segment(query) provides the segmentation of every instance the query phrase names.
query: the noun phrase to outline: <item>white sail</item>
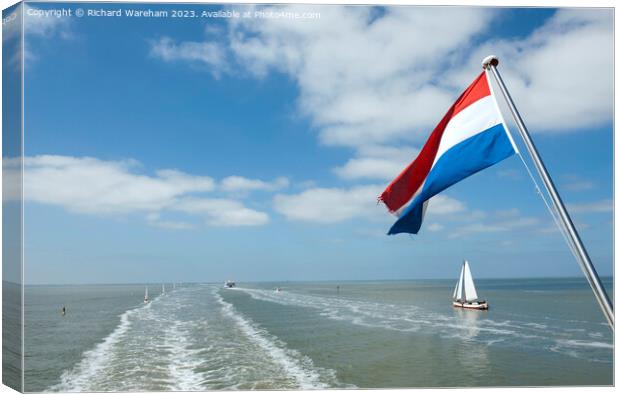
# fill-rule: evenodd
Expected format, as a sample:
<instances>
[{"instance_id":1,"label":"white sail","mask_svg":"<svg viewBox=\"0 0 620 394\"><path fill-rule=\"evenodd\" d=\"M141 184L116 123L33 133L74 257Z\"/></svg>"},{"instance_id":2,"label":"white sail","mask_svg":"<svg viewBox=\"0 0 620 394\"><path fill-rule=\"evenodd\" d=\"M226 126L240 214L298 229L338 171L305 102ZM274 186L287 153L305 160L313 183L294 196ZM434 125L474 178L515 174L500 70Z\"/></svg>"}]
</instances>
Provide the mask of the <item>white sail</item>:
<instances>
[{"instance_id":1,"label":"white sail","mask_svg":"<svg viewBox=\"0 0 620 394\"><path fill-rule=\"evenodd\" d=\"M144 300L147 301L148 299L148 287L145 287L145 293Z\"/></svg>"},{"instance_id":2,"label":"white sail","mask_svg":"<svg viewBox=\"0 0 620 394\"><path fill-rule=\"evenodd\" d=\"M462 297L463 285L462 287L464 272L464 264L461 269L460 276L455 288L453 295L453 299L456 301L457 300L462 299Z\"/></svg>"},{"instance_id":3,"label":"white sail","mask_svg":"<svg viewBox=\"0 0 620 394\"><path fill-rule=\"evenodd\" d=\"M464 267L463 285L464 289L464 299L469 302L474 301L478 299L477 293L475 287L471 273L468 262L465 260Z\"/></svg>"},{"instance_id":4,"label":"white sail","mask_svg":"<svg viewBox=\"0 0 620 394\"><path fill-rule=\"evenodd\" d=\"M166 293L165 292L165 286L166 285L162 284L162 294Z\"/></svg>"}]
</instances>

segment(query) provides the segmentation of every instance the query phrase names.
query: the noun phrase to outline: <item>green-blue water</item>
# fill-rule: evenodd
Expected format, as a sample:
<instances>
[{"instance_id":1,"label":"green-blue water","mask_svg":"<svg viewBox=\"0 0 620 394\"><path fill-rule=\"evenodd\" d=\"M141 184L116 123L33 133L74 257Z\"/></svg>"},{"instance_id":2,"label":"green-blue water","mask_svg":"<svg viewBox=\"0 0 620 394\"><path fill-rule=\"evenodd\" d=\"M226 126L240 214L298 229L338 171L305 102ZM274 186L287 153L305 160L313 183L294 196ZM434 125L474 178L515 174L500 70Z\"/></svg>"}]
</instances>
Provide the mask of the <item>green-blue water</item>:
<instances>
[{"instance_id":1,"label":"green-blue water","mask_svg":"<svg viewBox=\"0 0 620 394\"><path fill-rule=\"evenodd\" d=\"M490 311L466 311L451 307L452 281L403 281L292 283L240 283L238 289L225 289L219 284L185 284L160 296L161 285L149 286L152 302L143 304L144 285L28 286L25 292L25 390L79 391L267 389L493 386L613 385L613 338L586 282L580 279L522 279L518 280L477 280L478 293L490 302ZM62 304L67 306L66 317L58 312Z\"/></svg>"}]
</instances>

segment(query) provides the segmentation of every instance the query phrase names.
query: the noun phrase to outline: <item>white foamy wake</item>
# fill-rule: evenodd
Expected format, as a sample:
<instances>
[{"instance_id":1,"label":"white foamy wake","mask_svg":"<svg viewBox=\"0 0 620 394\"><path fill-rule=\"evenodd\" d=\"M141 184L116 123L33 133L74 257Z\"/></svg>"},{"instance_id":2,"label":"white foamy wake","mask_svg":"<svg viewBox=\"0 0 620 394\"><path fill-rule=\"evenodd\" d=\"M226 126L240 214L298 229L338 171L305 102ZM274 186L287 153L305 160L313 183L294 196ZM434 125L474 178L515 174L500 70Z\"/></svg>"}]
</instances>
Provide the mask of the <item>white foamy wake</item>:
<instances>
[{"instance_id":1,"label":"white foamy wake","mask_svg":"<svg viewBox=\"0 0 620 394\"><path fill-rule=\"evenodd\" d=\"M415 306L400 306L388 304L381 304L370 302L318 296L297 294L289 291L281 292L276 292L258 289L236 288L236 290L246 292L253 298L258 300L276 303L284 305L310 308L318 310L321 315L334 320L348 321L357 325L370 327L391 329L401 331L418 331L423 323L431 324L423 316L421 309Z\"/></svg>"},{"instance_id":2,"label":"white foamy wake","mask_svg":"<svg viewBox=\"0 0 620 394\"><path fill-rule=\"evenodd\" d=\"M563 353L575 357L586 357L594 361L598 361L581 352L579 348L613 349L613 345L599 341L582 341L574 338L578 331L563 328L561 324L551 327L547 324L512 320L498 321L465 311L448 315L434 312L412 305L400 305L354 300L341 297L320 296L296 293L291 291L275 292L267 290L246 288L237 288L237 290L247 293L254 299L284 305L315 309L322 316L335 320L346 321L357 325L406 332L415 332L423 330L447 338L457 339L468 342L475 341L491 346L530 346L536 339L536 346L543 346L552 351ZM561 341L556 341L557 337L566 338Z\"/></svg>"},{"instance_id":3,"label":"white foamy wake","mask_svg":"<svg viewBox=\"0 0 620 394\"><path fill-rule=\"evenodd\" d=\"M315 367L312 361L295 350L286 348L286 344L237 312L233 305L223 300L216 287L207 286L184 290L159 297L148 304L127 311L121 315L119 323L109 335L91 349L84 352L80 360L71 368L62 373L59 383L49 387L47 391L189 391L246 389L272 389L293 388L308 389L333 387L338 384L334 371ZM205 290L208 296L196 297Z\"/></svg>"},{"instance_id":4,"label":"white foamy wake","mask_svg":"<svg viewBox=\"0 0 620 394\"><path fill-rule=\"evenodd\" d=\"M576 358L583 358L585 357L590 361L608 363L609 360L597 358L597 350L605 349L613 351L613 345L611 344L597 341L593 341L570 339L557 339L555 345L549 347L549 350ZM599 357L600 353L598 353Z\"/></svg>"},{"instance_id":5,"label":"white foamy wake","mask_svg":"<svg viewBox=\"0 0 620 394\"><path fill-rule=\"evenodd\" d=\"M47 391L123 391L175 389L180 390L199 390L205 388L200 386L201 376L192 370L198 361L193 357L195 352L187 348L189 340L187 332L179 321L171 320L174 316L165 313L170 305L169 294L158 296L149 303L129 310L120 315L120 321L113 331L92 349L84 352L79 362L70 369L66 370L61 374L59 383L48 388Z\"/></svg>"},{"instance_id":6,"label":"white foamy wake","mask_svg":"<svg viewBox=\"0 0 620 394\"><path fill-rule=\"evenodd\" d=\"M613 349L613 345L608 343L601 342L595 341L573 340L557 340L557 344L564 346L581 347L598 348Z\"/></svg>"},{"instance_id":7,"label":"white foamy wake","mask_svg":"<svg viewBox=\"0 0 620 394\"><path fill-rule=\"evenodd\" d=\"M233 305L225 301L219 293L219 289L215 289L214 294L220 304L225 315L231 318L246 336L249 338L267 353L275 363L279 364L282 369L289 375L294 378L300 389L325 389L331 386L321 381L321 375L314 366L312 360L307 357L302 356L296 351L287 348L284 343L259 327L248 318L244 317L236 311ZM331 379L335 379L333 371L323 371L331 374Z\"/></svg>"},{"instance_id":8,"label":"white foamy wake","mask_svg":"<svg viewBox=\"0 0 620 394\"><path fill-rule=\"evenodd\" d=\"M204 374L195 371L202 365L202 360L197 356L201 349L189 349L190 340L186 322L175 321L165 330L164 339L165 346L169 349L170 355L168 359L168 372L170 376L170 389L176 391L198 391L206 389L203 384L205 380Z\"/></svg>"},{"instance_id":9,"label":"white foamy wake","mask_svg":"<svg viewBox=\"0 0 620 394\"><path fill-rule=\"evenodd\" d=\"M59 383L47 389L46 391L88 391L92 389L93 380L100 376L105 367L110 363L113 354L112 349L118 344L122 337L129 329L131 325L130 317L140 311L151 307L151 302L143 306L128 310L120 315L120 322L116 328L102 342L98 344L92 349L84 352L80 362L70 370L65 371L61 376Z\"/></svg>"}]
</instances>

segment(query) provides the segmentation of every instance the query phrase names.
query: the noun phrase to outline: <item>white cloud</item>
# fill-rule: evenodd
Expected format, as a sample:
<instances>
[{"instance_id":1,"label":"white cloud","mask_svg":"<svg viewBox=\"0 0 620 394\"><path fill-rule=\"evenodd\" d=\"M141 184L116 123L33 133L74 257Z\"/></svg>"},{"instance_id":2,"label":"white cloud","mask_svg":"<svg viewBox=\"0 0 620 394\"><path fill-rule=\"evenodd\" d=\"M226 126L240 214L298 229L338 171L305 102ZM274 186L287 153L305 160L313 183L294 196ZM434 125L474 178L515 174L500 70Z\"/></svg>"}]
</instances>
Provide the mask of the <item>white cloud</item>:
<instances>
[{"instance_id":1,"label":"white cloud","mask_svg":"<svg viewBox=\"0 0 620 394\"><path fill-rule=\"evenodd\" d=\"M295 183L294 186L299 189L308 189L312 188L317 187L317 182L314 180L305 180L307 181L303 181Z\"/></svg>"},{"instance_id":2,"label":"white cloud","mask_svg":"<svg viewBox=\"0 0 620 394\"><path fill-rule=\"evenodd\" d=\"M437 232L443 230L444 228L444 226L440 224L436 223L431 223L426 226L426 227L429 231L433 232Z\"/></svg>"},{"instance_id":3,"label":"white cloud","mask_svg":"<svg viewBox=\"0 0 620 394\"><path fill-rule=\"evenodd\" d=\"M520 215L520 211L516 208L510 208L512 209L507 209L495 211L494 216L500 218L514 218L519 216Z\"/></svg>"},{"instance_id":4,"label":"white cloud","mask_svg":"<svg viewBox=\"0 0 620 394\"><path fill-rule=\"evenodd\" d=\"M57 10L47 9L41 9L25 5L24 10L24 31L25 35L24 44L24 60L25 66L30 66L39 59L40 53L37 49L33 49L33 44L36 39L52 40L62 39L64 40L73 38L70 28L71 17L64 15L58 14Z\"/></svg>"},{"instance_id":5,"label":"white cloud","mask_svg":"<svg viewBox=\"0 0 620 394\"><path fill-rule=\"evenodd\" d=\"M323 144L352 147L355 153L348 161L333 169L335 174L346 180L370 179L387 181L397 175L418 151L411 146L423 141L453 101L480 71L480 60L491 52L500 56L500 69L530 129L536 131L563 132L602 124L611 120L613 97L613 15L609 10L580 9L560 10L541 27L525 38L479 41L481 35L499 11L482 8L410 7L388 7L379 12L373 7L278 6L257 6L288 11L305 11L320 10L322 18L313 20L263 19L230 19L227 34L201 43L207 45L226 45L226 60L219 51L214 60L200 61L200 43L163 41L161 58L203 62L218 72L227 71L235 64L239 71L261 78L273 71L286 74L299 87L298 110L311 121ZM346 188L312 187L296 195L277 195L274 199L274 208L289 219L325 223L372 216L376 196L383 187L371 185ZM474 232L503 231L520 226L532 226L534 219L516 219L509 223L480 223L469 228ZM428 213L464 209L463 203L435 198L430 203L439 205ZM500 172L499 177L521 177L516 173ZM414 154L394 154L408 150Z\"/></svg>"},{"instance_id":6,"label":"white cloud","mask_svg":"<svg viewBox=\"0 0 620 394\"><path fill-rule=\"evenodd\" d=\"M515 40L501 40L486 42L474 51L463 72L453 74L455 83L467 83L482 58L491 53L498 55L500 59L499 69L531 132L542 131L560 133L600 125L611 120L613 111L613 12L609 9L560 9L549 21L525 39Z\"/></svg>"},{"instance_id":7,"label":"white cloud","mask_svg":"<svg viewBox=\"0 0 620 394\"><path fill-rule=\"evenodd\" d=\"M255 179L251 179L239 176L231 176L224 178L221 182L221 189L228 192L246 192L256 190L262 190L271 191L281 189L287 187L289 184L289 180L284 177L280 177L270 182Z\"/></svg>"},{"instance_id":8,"label":"white cloud","mask_svg":"<svg viewBox=\"0 0 620 394\"><path fill-rule=\"evenodd\" d=\"M335 168L334 170L337 175L346 179L368 178L375 179L388 179L393 178L400 173L407 163L390 160L389 158L384 159L380 158L365 158L360 158L350 159L344 166Z\"/></svg>"},{"instance_id":9,"label":"white cloud","mask_svg":"<svg viewBox=\"0 0 620 394\"><path fill-rule=\"evenodd\" d=\"M274 209L291 220L321 223L334 223L356 218L367 218L385 215L385 208L376 204L377 198L382 188L376 185L360 186L349 189L335 188L317 188L309 189L295 195L285 195L279 194L274 197Z\"/></svg>"},{"instance_id":10,"label":"white cloud","mask_svg":"<svg viewBox=\"0 0 620 394\"><path fill-rule=\"evenodd\" d=\"M299 108L319 128L321 140L328 144L352 146L389 142L399 139L417 140L427 135L456 96L480 71L480 59L491 53L499 54L501 61L501 70L519 106L533 129L560 132L600 124L611 119L613 99L613 12L600 9L561 9L542 26L523 39L491 40L476 45L474 39L497 13L485 8L389 7L380 16L370 7L320 7L321 18L317 20L278 20L243 19L231 21L228 44L236 61L252 74L260 77L273 70L289 74L300 87ZM273 6L278 10L307 10L309 6ZM466 62L461 61L465 53L472 54ZM589 70L596 70L595 79Z\"/></svg>"},{"instance_id":11,"label":"white cloud","mask_svg":"<svg viewBox=\"0 0 620 394\"><path fill-rule=\"evenodd\" d=\"M155 177L135 172L137 165L135 161L105 161L89 157L78 157L43 155L24 159L24 198L35 202L58 205L72 212L99 214L121 214L139 211L157 211L171 206L178 197L188 193L210 191L214 189L214 180L209 177L194 176L171 170L158 171Z\"/></svg>"},{"instance_id":12,"label":"white cloud","mask_svg":"<svg viewBox=\"0 0 620 394\"><path fill-rule=\"evenodd\" d=\"M498 170L497 172L497 176L501 178L506 178L514 180L519 180L523 178L523 172L515 170L516 169L507 169L503 170Z\"/></svg>"},{"instance_id":13,"label":"white cloud","mask_svg":"<svg viewBox=\"0 0 620 394\"><path fill-rule=\"evenodd\" d=\"M413 139L427 134L450 104L454 92L429 82L437 72L437 59L447 64L456 59L457 52L467 49L473 37L484 29L492 14L487 8L425 8L388 7L380 16L370 7L320 7L321 20L240 20L232 22L229 43L236 60L254 75L263 76L272 69L290 75L300 87L299 107L320 129L321 141L334 145L356 146L381 143L396 138ZM307 10L309 6L274 6L278 10Z\"/></svg>"},{"instance_id":14,"label":"white cloud","mask_svg":"<svg viewBox=\"0 0 620 394\"><path fill-rule=\"evenodd\" d=\"M570 213L607 213L613 211L613 201L608 199L598 201L589 203L573 204L567 204L567 208Z\"/></svg>"},{"instance_id":15,"label":"white cloud","mask_svg":"<svg viewBox=\"0 0 620 394\"><path fill-rule=\"evenodd\" d=\"M564 185L568 190L577 191L582 191L594 189L595 185L594 183L590 181L583 180L581 181L575 181Z\"/></svg>"},{"instance_id":16,"label":"white cloud","mask_svg":"<svg viewBox=\"0 0 620 394\"><path fill-rule=\"evenodd\" d=\"M366 219L392 222L396 218L389 216L383 204L377 204L377 197L383 189L384 185L366 185L347 188L313 188L294 195L285 195L279 194L274 197L274 209L290 220L320 223L335 223L353 219ZM440 195L432 198L429 203L427 214L432 217L451 214L462 211L465 207L463 203L459 201L444 195Z\"/></svg>"},{"instance_id":17,"label":"white cloud","mask_svg":"<svg viewBox=\"0 0 620 394\"><path fill-rule=\"evenodd\" d=\"M151 43L151 54L168 62L175 61L186 61L192 63L210 66L215 76L219 75L227 67L226 63L225 52L217 43L209 42L185 42L177 43L169 37L163 37L158 40Z\"/></svg>"},{"instance_id":18,"label":"white cloud","mask_svg":"<svg viewBox=\"0 0 620 394\"><path fill-rule=\"evenodd\" d=\"M156 227L173 230L186 230L193 229L194 227L191 223L176 221L163 221L159 220L161 221L150 222L150 224Z\"/></svg>"},{"instance_id":19,"label":"white cloud","mask_svg":"<svg viewBox=\"0 0 620 394\"><path fill-rule=\"evenodd\" d=\"M195 227L191 223L179 221L161 220L159 213L149 213L146 217L148 223L153 226L156 227L173 230L185 230L192 229Z\"/></svg>"},{"instance_id":20,"label":"white cloud","mask_svg":"<svg viewBox=\"0 0 620 394\"><path fill-rule=\"evenodd\" d=\"M472 223L467 225L460 227L450 234L450 237L455 238L460 237L474 233L490 233L506 231L509 229L500 225L484 223Z\"/></svg>"},{"instance_id":21,"label":"white cloud","mask_svg":"<svg viewBox=\"0 0 620 394\"><path fill-rule=\"evenodd\" d=\"M517 208L496 211L491 214L480 216L473 216L469 218L470 222L456 228L449 236L453 238L466 236L478 233L488 233L511 232L519 230L526 230L534 228L540 228L540 219L529 216L523 216Z\"/></svg>"},{"instance_id":22,"label":"white cloud","mask_svg":"<svg viewBox=\"0 0 620 394\"><path fill-rule=\"evenodd\" d=\"M434 196L430 199L428 205L426 213L430 217L437 215L448 215L464 211L466 207L465 208L465 204L460 201L442 194Z\"/></svg>"},{"instance_id":23,"label":"white cloud","mask_svg":"<svg viewBox=\"0 0 620 394\"><path fill-rule=\"evenodd\" d=\"M561 235L562 231L558 226L559 225L552 220L548 222L547 221L546 225L539 227L538 232L544 234ZM573 217L573 222L578 232L585 230L591 227L591 225L582 221L574 220ZM613 226L613 222L609 223Z\"/></svg>"},{"instance_id":24,"label":"white cloud","mask_svg":"<svg viewBox=\"0 0 620 394\"><path fill-rule=\"evenodd\" d=\"M595 183L590 180L584 179L574 174L567 174L562 177L564 182L563 187L569 190L574 191L583 191L590 190L595 188Z\"/></svg>"},{"instance_id":25,"label":"white cloud","mask_svg":"<svg viewBox=\"0 0 620 394\"><path fill-rule=\"evenodd\" d=\"M57 35L63 38L67 38L71 37L68 28L71 18L70 16L59 14L56 10L46 9L41 9L27 5L24 7L24 31L27 36L36 36L50 38Z\"/></svg>"},{"instance_id":26,"label":"white cloud","mask_svg":"<svg viewBox=\"0 0 620 394\"><path fill-rule=\"evenodd\" d=\"M159 215L163 212L180 212L194 214L205 219L208 224L221 226L256 225L268 223L267 214L245 207L241 202L230 199L196 197L194 194L216 191L216 183L211 177L192 175L170 169L157 171L154 176L138 172L140 165L134 160L114 161L106 161L88 157L78 157L44 155L28 157L24 160L24 198L29 201L59 206L71 212L102 215L126 215L136 213L145 213L147 222L156 226L175 229L191 228L191 224L185 222L161 220ZM15 159L4 159L3 164L5 185L19 185L20 163ZM5 197L10 200L19 198L19 190L10 187L5 189Z\"/></svg>"},{"instance_id":27,"label":"white cloud","mask_svg":"<svg viewBox=\"0 0 620 394\"><path fill-rule=\"evenodd\" d=\"M346 179L360 179L362 178L384 180L390 180L396 177L417 155L418 151L412 148L398 148L383 146L370 146L359 149L358 157L350 159L344 166L336 167L333 171L340 177Z\"/></svg>"},{"instance_id":28,"label":"white cloud","mask_svg":"<svg viewBox=\"0 0 620 394\"><path fill-rule=\"evenodd\" d=\"M346 179L386 179L397 174L400 165L407 162L386 155L374 156L361 152L365 146L381 145L387 147L423 141L458 94L480 71L480 60L491 52L500 56L500 69L531 130L561 132L598 125L611 120L613 99L613 12L601 9L561 9L542 26L525 38L476 41L499 11L484 8L408 7L388 7L379 12L371 7L280 6L257 6L287 11L321 10L321 18L309 20L273 19L238 19L230 21L228 35L204 43L218 44L227 40L228 54L237 66L260 79L273 70L287 74L299 87L298 106L300 113L308 117L319 132L319 138L324 144L355 147L357 153L346 163L334 169L336 174Z\"/></svg>"},{"instance_id":29,"label":"white cloud","mask_svg":"<svg viewBox=\"0 0 620 394\"><path fill-rule=\"evenodd\" d=\"M28 5L20 5L15 7L12 13L4 16L7 22L2 26L2 39L4 45L9 45L12 40L17 47L12 49L12 54L8 63L12 68L22 68L22 43L20 39L23 25L25 37L23 48L23 52L25 65L30 65L39 58L32 49L31 46L32 40L39 38L57 38L66 39L71 37L69 29L69 17L57 17L48 15L36 16L45 11ZM24 14L24 24L21 23L22 11Z\"/></svg>"},{"instance_id":30,"label":"white cloud","mask_svg":"<svg viewBox=\"0 0 620 394\"><path fill-rule=\"evenodd\" d=\"M175 206L175 209L184 212L201 215L205 216L207 224L218 226L249 226L262 225L269 222L269 218L266 213L257 211L246 207L241 203L237 201L226 199L194 198L189 198L181 201Z\"/></svg>"},{"instance_id":31,"label":"white cloud","mask_svg":"<svg viewBox=\"0 0 620 394\"><path fill-rule=\"evenodd\" d=\"M177 43L165 37L152 44L152 52L165 60L200 61L211 66L214 71L228 71L231 63L259 78L274 70L289 75L301 89L297 107L320 129L320 138L325 144L353 146L382 143L395 138L416 139L428 133L451 103L456 92L453 87L447 88L431 81L438 73L438 58L444 65L456 62L464 51L468 50L472 43L472 38L484 30L495 11L480 8L408 7L389 7L381 14L371 7L311 6L304 5L272 6L260 5L247 7L285 11L320 11L321 19L277 19L243 18L230 20L228 34L198 42L190 41ZM225 60L222 42L227 44L229 59Z\"/></svg>"}]
</instances>

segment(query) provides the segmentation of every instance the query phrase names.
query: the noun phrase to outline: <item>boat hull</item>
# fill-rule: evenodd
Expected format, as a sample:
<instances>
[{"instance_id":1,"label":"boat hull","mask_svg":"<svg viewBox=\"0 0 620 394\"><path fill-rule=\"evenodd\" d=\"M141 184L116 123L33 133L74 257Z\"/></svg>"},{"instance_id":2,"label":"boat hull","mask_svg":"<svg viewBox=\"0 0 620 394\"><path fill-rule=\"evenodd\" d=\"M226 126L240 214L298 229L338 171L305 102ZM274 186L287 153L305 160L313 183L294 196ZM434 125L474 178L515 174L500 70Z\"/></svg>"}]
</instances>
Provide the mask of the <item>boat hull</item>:
<instances>
[{"instance_id":1,"label":"boat hull","mask_svg":"<svg viewBox=\"0 0 620 394\"><path fill-rule=\"evenodd\" d=\"M461 303L463 302L454 301L453 303L453 307L456 307L466 309L483 310L487 310L488 308L488 303L485 301L469 303L470 302Z\"/></svg>"}]
</instances>

